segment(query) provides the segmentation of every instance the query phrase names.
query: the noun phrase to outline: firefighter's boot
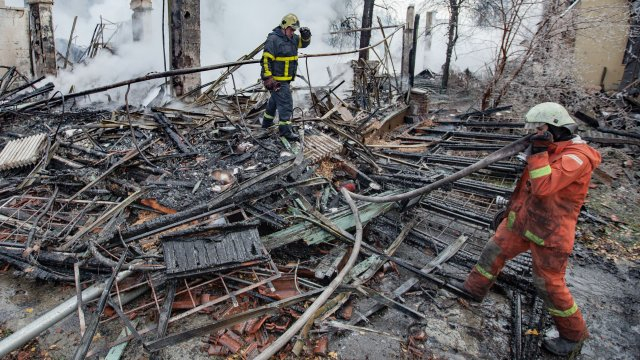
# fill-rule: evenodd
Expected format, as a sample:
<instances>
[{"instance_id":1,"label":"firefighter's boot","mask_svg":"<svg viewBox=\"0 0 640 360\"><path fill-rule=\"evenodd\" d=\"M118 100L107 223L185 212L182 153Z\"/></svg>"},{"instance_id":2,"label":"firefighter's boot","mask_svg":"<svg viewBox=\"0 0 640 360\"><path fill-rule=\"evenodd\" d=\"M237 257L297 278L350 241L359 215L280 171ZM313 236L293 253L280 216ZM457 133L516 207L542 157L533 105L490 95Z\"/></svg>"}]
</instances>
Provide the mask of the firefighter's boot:
<instances>
[{"instance_id":1,"label":"firefighter's boot","mask_svg":"<svg viewBox=\"0 0 640 360\"><path fill-rule=\"evenodd\" d=\"M561 337L557 337L555 338L547 338L543 340L543 346L545 349L553 354L560 356L566 356L570 354L580 350L582 341L578 341L576 342L565 339Z\"/></svg>"}]
</instances>

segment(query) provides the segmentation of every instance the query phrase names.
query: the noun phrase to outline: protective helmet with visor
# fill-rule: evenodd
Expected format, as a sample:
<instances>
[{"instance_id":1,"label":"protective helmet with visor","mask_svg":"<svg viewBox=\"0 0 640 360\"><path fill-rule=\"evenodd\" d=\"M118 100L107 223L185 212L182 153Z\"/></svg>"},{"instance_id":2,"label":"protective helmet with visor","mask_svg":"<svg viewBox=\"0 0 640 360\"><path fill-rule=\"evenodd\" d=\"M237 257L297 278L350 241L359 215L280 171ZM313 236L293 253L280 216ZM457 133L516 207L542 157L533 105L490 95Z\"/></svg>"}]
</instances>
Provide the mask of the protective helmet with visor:
<instances>
[{"instance_id":1,"label":"protective helmet with visor","mask_svg":"<svg viewBox=\"0 0 640 360\"><path fill-rule=\"evenodd\" d=\"M554 102L544 102L533 107L525 114L525 129L535 129L545 124L557 127L566 128L572 135L577 129L577 124L562 105Z\"/></svg>"},{"instance_id":2,"label":"protective helmet with visor","mask_svg":"<svg viewBox=\"0 0 640 360\"><path fill-rule=\"evenodd\" d=\"M286 15L282 18L282 20L280 26L283 30L288 28L289 27L293 28L294 31L299 29L300 27L300 23L298 17L294 14L290 13Z\"/></svg>"}]
</instances>

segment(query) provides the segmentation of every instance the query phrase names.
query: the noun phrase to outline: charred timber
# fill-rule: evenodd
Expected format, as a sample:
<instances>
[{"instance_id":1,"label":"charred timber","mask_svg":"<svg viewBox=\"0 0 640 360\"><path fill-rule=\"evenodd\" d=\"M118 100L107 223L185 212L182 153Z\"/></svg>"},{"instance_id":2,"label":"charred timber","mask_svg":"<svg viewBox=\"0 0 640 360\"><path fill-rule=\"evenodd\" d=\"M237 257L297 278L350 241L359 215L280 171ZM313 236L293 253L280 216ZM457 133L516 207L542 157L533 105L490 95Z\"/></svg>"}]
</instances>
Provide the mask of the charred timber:
<instances>
[{"instance_id":1,"label":"charred timber","mask_svg":"<svg viewBox=\"0 0 640 360\"><path fill-rule=\"evenodd\" d=\"M455 137L458 138L486 139L490 140L513 141L522 137L519 135L496 134L490 133L474 132L452 131L440 129L428 128L419 128L421 127L415 129L417 133L424 132L431 134L437 134L448 135L447 138Z\"/></svg>"},{"instance_id":2,"label":"charred timber","mask_svg":"<svg viewBox=\"0 0 640 360\"><path fill-rule=\"evenodd\" d=\"M472 117L483 117L502 111L509 110L512 108L512 104L507 106L497 107L488 109L483 111L478 111L468 112L457 116L457 118L462 119L466 119Z\"/></svg>"},{"instance_id":3,"label":"charred timber","mask_svg":"<svg viewBox=\"0 0 640 360\"><path fill-rule=\"evenodd\" d=\"M476 159L462 157L452 156L435 155L426 153L411 153L389 150L383 150L383 153L390 155L423 160L427 163L432 163L450 165L458 167L465 167L476 163ZM523 169L521 165L514 164L506 162L496 162L495 164L487 166L486 169L500 173L509 174L517 174L521 173Z\"/></svg>"}]
</instances>

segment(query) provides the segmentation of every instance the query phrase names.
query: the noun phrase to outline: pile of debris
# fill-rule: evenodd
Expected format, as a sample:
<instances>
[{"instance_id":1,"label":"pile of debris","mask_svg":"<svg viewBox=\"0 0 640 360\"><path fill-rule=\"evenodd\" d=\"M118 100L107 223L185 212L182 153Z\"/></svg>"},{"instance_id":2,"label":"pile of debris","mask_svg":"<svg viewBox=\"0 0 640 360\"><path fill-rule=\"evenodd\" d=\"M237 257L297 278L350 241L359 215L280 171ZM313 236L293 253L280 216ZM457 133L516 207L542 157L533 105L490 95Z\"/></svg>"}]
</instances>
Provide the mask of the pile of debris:
<instances>
[{"instance_id":1,"label":"pile of debris","mask_svg":"<svg viewBox=\"0 0 640 360\"><path fill-rule=\"evenodd\" d=\"M69 314L77 312L81 338L75 356L121 356L126 342L152 353L195 338L205 341L202 351L210 355L254 358L280 339L286 340L281 354L328 356L328 342L343 331L367 331L358 325L387 306L422 323L428 315L404 302L405 293L418 291L427 296L441 288L454 292L447 279L461 279L476 261L491 232L496 214L503 208L524 165L516 156L505 157L503 152L524 136L523 123L505 107L464 113L428 111L429 88L411 90L411 105L404 104L405 95L392 85L366 89L368 81L360 81L353 98L341 99L335 91L311 91L311 108L295 118L302 140L298 145L276 137L277 129L262 129L257 120L265 105L265 91L251 87L226 96L209 93L206 101L187 107L157 101L145 107L123 106L113 111L65 107L65 100L27 102L51 90L48 85L18 96L35 81L9 91L0 87L2 133L0 140L0 260L29 277L75 285L76 296L70 297L54 321L37 320L0 342L0 353L5 355ZM530 256L524 253L508 265L498 284L509 292L516 313L510 342L514 358L537 353L539 338L522 337L521 328L541 329L546 318L530 280ZM383 274L401 270L411 275L393 290L378 290ZM590 141L632 147L640 145L635 137L591 135ZM411 333L403 346L415 357L424 356L424 332ZM416 188L427 189L402 201L366 201L366 197L393 197ZM126 328L119 338L94 337L98 329L118 326ZM300 318L306 321L295 343L284 336ZM395 255L403 242L419 254L414 258ZM354 296L374 301L354 312ZM309 313L308 302L327 293L327 297ZM585 210L583 214L593 221L604 221ZM481 163L496 152L503 155Z\"/></svg>"}]
</instances>

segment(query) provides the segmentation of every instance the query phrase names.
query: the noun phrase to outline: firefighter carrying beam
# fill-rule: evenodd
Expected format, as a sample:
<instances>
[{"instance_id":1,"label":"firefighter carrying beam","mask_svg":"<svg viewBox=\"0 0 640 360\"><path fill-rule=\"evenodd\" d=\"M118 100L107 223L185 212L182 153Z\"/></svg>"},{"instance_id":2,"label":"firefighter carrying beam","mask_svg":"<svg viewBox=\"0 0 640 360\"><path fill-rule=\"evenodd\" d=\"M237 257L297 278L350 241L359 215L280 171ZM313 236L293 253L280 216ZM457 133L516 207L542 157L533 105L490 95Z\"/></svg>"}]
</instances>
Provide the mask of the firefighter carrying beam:
<instances>
[{"instance_id":1,"label":"firefighter carrying beam","mask_svg":"<svg viewBox=\"0 0 640 360\"><path fill-rule=\"evenodd\" d=\"M567 355L579 349L582 341L589 336L586 323L565 282L565 272L574 243L577 219L588 190L592 172L601 162L600 154L574 133L578 126L561 104L548 102L536 105L525 116L525 128L536 129L529 151L526 168L517 184L508 206L505 217L500 223L494 236L488 241L477 263L463 283L451 283L474 300L482 301L497 278L506 262L521 253L530 250L533 262L533 282L547 309L553 318L560 337L545 340L543 344L546 349L557 355Z\"/></svg>"}]
</instances>

